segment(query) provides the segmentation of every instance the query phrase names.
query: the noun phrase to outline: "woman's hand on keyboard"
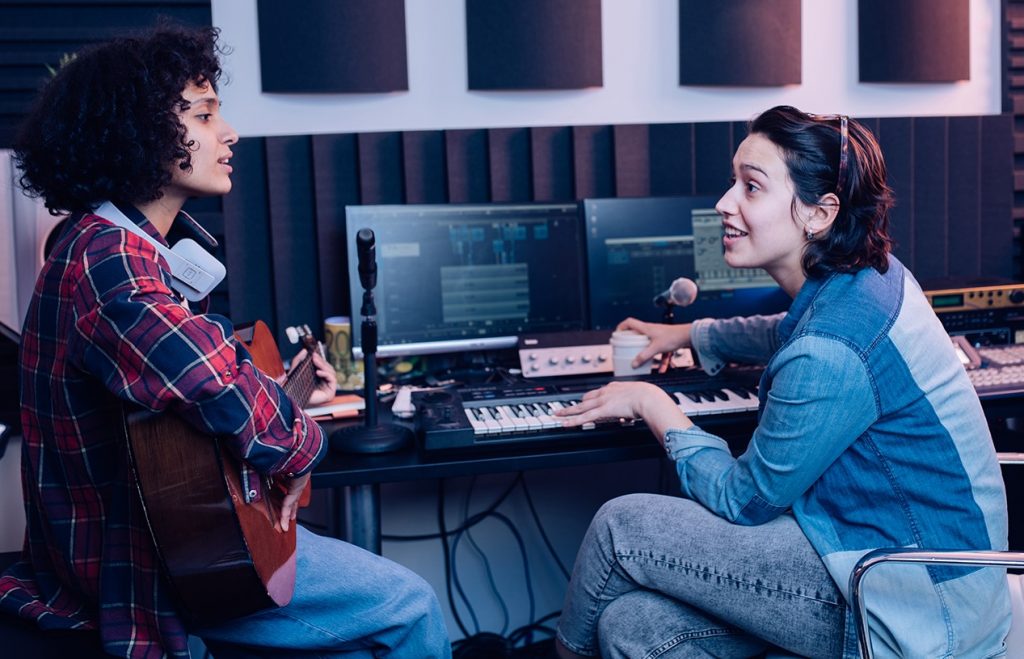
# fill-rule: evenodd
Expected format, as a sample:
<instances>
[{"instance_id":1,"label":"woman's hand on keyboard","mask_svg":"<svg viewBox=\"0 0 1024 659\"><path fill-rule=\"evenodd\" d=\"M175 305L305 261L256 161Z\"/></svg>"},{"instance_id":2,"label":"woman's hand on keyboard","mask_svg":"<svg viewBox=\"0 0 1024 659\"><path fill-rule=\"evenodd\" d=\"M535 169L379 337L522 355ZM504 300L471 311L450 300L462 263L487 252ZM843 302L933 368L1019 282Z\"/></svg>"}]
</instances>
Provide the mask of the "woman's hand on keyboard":
<instances>
[{"instance_id":1,"label":"woman's hand on keyboard","mask_svg":"<svg viewBox=\"0 0 1024 659\"><path fill-rule=\"evenodd\" d=\"M671 428L683 430L693 425L692 421L684 414L668 394L655 385L644 382L627 382L615 381L601 388L587 392L579 403L556 412L563 422L563 427L574 427L589 423L596 423L611 419L627 420L641 418L662 443L666 432Z\"/></svg>"},{"instance_id":2,"label":"woman's hand on keyboard","mask_svg":"<svg viewBox=\"0 0 1024 659\"><path fill-rule=\"evenodd\" d=\"M634 368L651 359L657 354L669 355L680 348L687 348L691 346L690 336L691 324L671 325L656 323L649 323L630 317L619 323L615 331L631 330L648 336L651 340L650 344L638 353L633 362Z\"/></svg>"}]
</instances>

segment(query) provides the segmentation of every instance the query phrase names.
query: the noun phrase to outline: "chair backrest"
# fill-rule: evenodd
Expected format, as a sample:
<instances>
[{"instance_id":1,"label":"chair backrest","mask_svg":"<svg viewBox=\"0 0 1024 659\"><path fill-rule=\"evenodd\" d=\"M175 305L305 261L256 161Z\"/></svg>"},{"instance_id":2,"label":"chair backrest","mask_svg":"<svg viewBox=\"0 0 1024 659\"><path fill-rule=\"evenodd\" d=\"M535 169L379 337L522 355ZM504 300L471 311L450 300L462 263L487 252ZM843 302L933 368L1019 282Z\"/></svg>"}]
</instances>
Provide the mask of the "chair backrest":
<instances>
[{"instance_id":1,"label":"chair backrest","mask_svg":"<svg viewBox=\"0 0 1024 659\"><path fill-rule=\"evenodd\" d=\"M1024 575L1010 574L1007 575L1012 611L1011 625L1006 641L1006 645L1008 656L1024 656Z\"/></svg>"}]
</instances>

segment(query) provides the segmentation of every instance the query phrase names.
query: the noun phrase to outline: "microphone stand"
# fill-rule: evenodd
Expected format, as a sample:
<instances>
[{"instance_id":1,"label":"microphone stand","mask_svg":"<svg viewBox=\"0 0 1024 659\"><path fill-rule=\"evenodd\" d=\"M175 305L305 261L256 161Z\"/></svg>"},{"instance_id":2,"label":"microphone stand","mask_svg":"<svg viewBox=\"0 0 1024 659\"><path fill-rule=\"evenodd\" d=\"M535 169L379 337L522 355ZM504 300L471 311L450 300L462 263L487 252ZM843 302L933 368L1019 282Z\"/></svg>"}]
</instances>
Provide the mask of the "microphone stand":
<instances>
[{"instance_id":1,"label":"microphone stand","mask_svg":"<svg viewBox=\"0 0 1024 659\"><path fill-rule=\"evenodd\" d=\"M394 424L378 424L377 373L376 355L377 349L377 328L373 289L376 284L376 265L373 233L368 229L362 229L357 236L359 251L359 272L361 283L364 289L361 310L362 319L361 326L362 345L364 369L365 425L342 428L332 434L330 442L333 449L350 453L381 453L399 450L412 441L413 433L409 428Z\"/></svg>"},{"instance_id":2,"label":"microphone stand","mask_svg":"<svg viewBox=\"0 0 1024 659\"><path fill-rule=\"evenodd\" d=\"M665 304L663 313L662 318L663 323L671 325L675 323L674 310L675 306L673 302L669 300Z\"/></svg>"}]
</instances>

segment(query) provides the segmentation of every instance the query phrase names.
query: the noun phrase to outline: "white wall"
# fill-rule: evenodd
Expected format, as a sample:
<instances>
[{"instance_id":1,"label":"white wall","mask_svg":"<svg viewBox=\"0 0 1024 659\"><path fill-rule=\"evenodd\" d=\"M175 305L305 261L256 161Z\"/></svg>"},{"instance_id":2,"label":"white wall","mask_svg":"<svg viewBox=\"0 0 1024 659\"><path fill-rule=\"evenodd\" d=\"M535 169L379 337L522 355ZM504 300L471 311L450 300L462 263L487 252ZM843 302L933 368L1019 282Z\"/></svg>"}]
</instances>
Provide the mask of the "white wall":
<instances>
[{"instance_id":1,"label":"white wall","mask_svg":"<svg viewBox=\"0 0 1024 659\"><path fill-rule=\"evenodd\" d=\"M256 0L212 0L213 22L222 29L222 41L235 50L224 62L230 79L222 88L225 114L243 136L522 126L612 124L744 120L773 105L787 103L811 112L829 113L840 112L862 117L999 114L1001 105L1000 0L970 0L971 80L944 84L864 84L858 83L857 0L808 0L802 3L802 85L772 88L681 88L678 84L678 0L603 0L602 13L604 83L602 88L568 91L520 92L468 92L465 41L465 0L406 0L409 91L386 94L265 94L261 93Z\"/></svg>"}]
</instances>

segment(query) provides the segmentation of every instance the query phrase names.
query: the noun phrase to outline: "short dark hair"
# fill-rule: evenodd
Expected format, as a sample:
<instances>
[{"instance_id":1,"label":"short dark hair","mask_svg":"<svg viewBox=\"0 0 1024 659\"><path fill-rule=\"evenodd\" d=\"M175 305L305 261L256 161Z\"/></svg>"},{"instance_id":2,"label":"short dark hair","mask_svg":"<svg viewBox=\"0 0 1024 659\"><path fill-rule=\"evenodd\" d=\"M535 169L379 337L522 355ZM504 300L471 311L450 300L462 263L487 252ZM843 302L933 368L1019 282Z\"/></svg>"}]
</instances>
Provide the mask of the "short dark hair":
<instances>
[{"instance_id":1,"label":"short dark hair","mask_svg":"<svg viewBox=\"0 0 1024 659\"><path fill-rule=\"evenodd\" d=\"M889 234L889 212L894 202L893 192L887 183L886 167L879 145L871 132L857 121L848 118L848 145L847 164L840 182L841 138L841 118L834 116L822 117L808 114L789 106L777 106L766 111L752 120L748 127L750 133L763 135L781 150L795 190L794 211L797 199L808 205L818 205L824 195L835 191L839 199L838 213L831 227L820 237L808 241L801 262L808 276L819 277L831 272L855 272L869 266L883 273L888 269L888 255L892 248L892 240Z\"/></svg>"},{"instance_id":2,"label":"short dark hair","mask_svg":"<svg viewBox=\"0 0 1024 659\"><path fill-rule=\"evenodd\" d=\"M146 202L158 199L171 180L171 165L186 171L191 167L190 146L176 112L184 107L183 90L191 83L216 87L221 72L216 27L191 28L165 23L144 35L122 38L84 48L52 78L41 92L15 138L14 157L22 171L21 186L32 196L42 197L50 213L90 211L103 201Z\"/></svg>"}]
</instances>

